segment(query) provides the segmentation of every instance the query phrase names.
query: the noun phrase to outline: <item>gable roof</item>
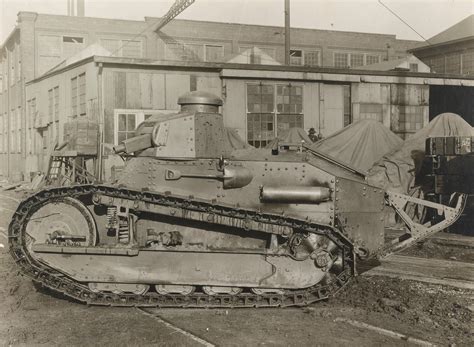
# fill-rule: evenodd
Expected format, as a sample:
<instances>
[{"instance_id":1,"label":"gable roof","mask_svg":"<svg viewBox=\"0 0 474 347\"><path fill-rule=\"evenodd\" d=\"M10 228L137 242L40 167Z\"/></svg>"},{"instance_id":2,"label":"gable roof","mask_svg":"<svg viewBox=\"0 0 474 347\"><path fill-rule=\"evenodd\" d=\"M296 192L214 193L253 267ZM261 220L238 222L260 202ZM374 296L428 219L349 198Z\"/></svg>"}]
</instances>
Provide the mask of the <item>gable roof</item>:
<instances>
[{"instance_id":1,"label":"gable roof","mask_svg":"<svg viewBox=\"0 0 474 347\"><path fill-rule=\"evenodd\" d=\"M470 37L474 37L474 15L471 15L463 20L434 36L428 40L431 45L443 43Z\"/></svg>"},{"instance_id":2,"label":"gable roof","mask_svg":"<svg viewBox=\"0 0 474 347\"><path fill-rule=\"evenodd\" d=\"M428 70L426 71L418 71L423 72L429 72L429 67L423 62L417 58L413 55L409 55L409 56L401 58L394 60L385 61L378 63L368 65L361 67L357 67L357 69L371 70L380 71L390 71L400 69L404 69L409 70L410 66L410 63L415 63L419 65L419 66L423 66L423 70Z\"/></svg>"}]
</instances>

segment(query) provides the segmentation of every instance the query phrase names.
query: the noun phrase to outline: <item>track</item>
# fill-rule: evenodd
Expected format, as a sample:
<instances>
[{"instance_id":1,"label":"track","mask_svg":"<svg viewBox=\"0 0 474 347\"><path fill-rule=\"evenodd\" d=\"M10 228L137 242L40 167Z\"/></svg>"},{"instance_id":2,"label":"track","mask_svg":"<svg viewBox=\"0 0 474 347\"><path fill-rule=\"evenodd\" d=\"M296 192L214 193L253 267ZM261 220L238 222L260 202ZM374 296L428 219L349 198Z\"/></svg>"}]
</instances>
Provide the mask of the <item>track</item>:
<instances>
[{"instance_id":1,"label":"track","mask_svg":"<svg viewBox=\"0 0 474 347\"><path fill-rule=\"evenodd\" d=\"M278 307L306 305L329 297L346 285L354 273L354 261L351 243L338 231L330 226L317 224L304 220L239 208L235 206L218 205L214 203L166 194L129 190L110 186L90 185L54 188L41 191L21 202L12 218L9 229L10 252L24 273L37 282L55 292L91 305L161 307ZM343 270L324 285L319 283L309 288L298 290L285 290L283 294L255 294L247 291L234 295L210 295L203 293L195 293L187 295L148 293L142 295L125 293L117 294L106 292L92 292L86 284L78 282L58 271L34 259L27 250L25 229L31 215L43 204L52 199L71 197L79 199L87 197L91 198L95 194L131 203L137 210L151 206L163 212L172 212L186 218L202 218L205 213L206 219L225 225L240 225L258 227L260 231L272 233L282 232L286 229L301 230L305 232L323 234L343 250Z\"/></svg>"}]
</instances>

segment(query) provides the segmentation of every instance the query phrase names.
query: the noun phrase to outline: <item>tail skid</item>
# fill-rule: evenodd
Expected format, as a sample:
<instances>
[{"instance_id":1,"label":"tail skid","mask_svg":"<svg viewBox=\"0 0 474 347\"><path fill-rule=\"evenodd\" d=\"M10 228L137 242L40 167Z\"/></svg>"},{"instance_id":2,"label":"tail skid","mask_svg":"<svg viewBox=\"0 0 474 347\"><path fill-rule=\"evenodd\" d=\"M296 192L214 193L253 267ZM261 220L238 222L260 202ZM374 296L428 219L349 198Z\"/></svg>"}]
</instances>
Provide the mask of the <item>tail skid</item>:
<instances>
[{"instance_id":1,"label":"tail skid","mask_svg":"<svg viewBox=\"0 0 474 347\"><path fill-rule=\"evenodd\" d=\"M415 243L420 241L452 225L461 215L465 207L467 198L467 194L455 193L457 197L457 202L455 208L425 200L409 196L393 192L387 191L386 196L387 203L392 206L408 227L408 232L393 240L379 251L377 257L384 257L401 250L409 247ZM408 202L437 210L439 216L445 217L436 224L429 223L421 224L415 221L403 210Z\"/></svg>"}]
</instances>

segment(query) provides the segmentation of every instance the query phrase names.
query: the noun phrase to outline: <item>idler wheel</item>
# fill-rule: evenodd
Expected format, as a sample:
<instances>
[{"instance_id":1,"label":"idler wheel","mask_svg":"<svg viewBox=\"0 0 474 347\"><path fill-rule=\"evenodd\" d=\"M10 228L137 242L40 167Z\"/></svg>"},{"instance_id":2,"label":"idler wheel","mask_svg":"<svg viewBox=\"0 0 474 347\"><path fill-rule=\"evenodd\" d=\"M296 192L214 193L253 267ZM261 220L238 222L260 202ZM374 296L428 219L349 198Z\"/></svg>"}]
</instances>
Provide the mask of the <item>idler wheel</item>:
<instances>
[{"instance_id":1,"label":"idler wheel","mask_svg":"<svg viewBox=\"0 0 474 347\"><path fill-rule=\"evenodd\" d=\"M76 199L67 197L48 200L42 205L30 216L25 229L25 243L33 257L35 253L31 250L34 244L48 244L62 246L94 246L96 243L96 226L92 214L83 203Z\"/></svg>"}]
</instances>

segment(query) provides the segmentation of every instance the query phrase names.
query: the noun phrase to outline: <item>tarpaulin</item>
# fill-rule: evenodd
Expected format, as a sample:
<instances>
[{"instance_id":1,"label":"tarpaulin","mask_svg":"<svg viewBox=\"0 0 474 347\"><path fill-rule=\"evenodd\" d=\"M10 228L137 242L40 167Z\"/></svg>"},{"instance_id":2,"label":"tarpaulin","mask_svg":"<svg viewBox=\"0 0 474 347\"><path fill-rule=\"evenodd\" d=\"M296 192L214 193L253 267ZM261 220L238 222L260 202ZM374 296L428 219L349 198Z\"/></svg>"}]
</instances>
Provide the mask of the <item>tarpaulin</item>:
<instances>
[{"instance_id":1,"label":"tarpaulin","mask_svg":"<svg viewBox=\"0 0 474 347\"><path fill-rule=\"evenodd\" d=\"M274 148L273 147L277 141L282 143L286 143L297 144L301 143L304 141L305 144L309 145L313 143L304 129L293 127L295 128L290 128L286 134L284 136L276 138L269 143L266 147L268 149Z\"/></svg>"},{"instance_id":2,"label":"tarpaulin","mask_svg":"<svg viewBox=\"0 0 474 347\"><path fill-rule=\"evenodd\" d=\"M394 150L402 145L403 140L378 121L372 120L360 120L348 126L328 137L315 143L311 147L314 149L327 154L334 158L362 171L367 171L379 160L386 154Z\"/></svg>"},{"instance_id":3,"label":"tarpaulin","mask_svg":"<svg viewBox=\"0 0 474 347\"><path fill-rule=\"evenodd\" d=\"M250 148L254 148L254 147L250 145L241 138L235 129L229 128L225 128L225 135L224 137L227 148L231 151Z\"/></svg>"},{"instance_id":4,"label":"tarpaulin","mask_svg":"<svg viewBox=\"0 0 474 347\"><path fill-rule=\"evenodd\" d=\"M444 113L437 116L426 126L404 141L403 145L399 148L386 155L380 160L369 170L368 179L369 183L382 188L406 194L410 192L414 182L416 168L420 168L425 152L425 142L428 137L457 136L474 136L474 130L463 118L453 113Z\"/></svg>"}]
</instances>

